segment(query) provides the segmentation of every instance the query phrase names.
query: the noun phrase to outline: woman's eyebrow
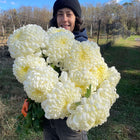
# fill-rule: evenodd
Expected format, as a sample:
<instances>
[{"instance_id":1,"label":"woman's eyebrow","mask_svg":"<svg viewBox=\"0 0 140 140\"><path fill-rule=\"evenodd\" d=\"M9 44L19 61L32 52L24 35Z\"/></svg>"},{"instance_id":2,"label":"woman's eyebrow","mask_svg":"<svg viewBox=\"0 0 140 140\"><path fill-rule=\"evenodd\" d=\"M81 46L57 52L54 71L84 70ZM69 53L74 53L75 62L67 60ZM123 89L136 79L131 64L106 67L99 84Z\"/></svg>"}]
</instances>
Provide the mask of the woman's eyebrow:
<instances>
[{"instance_id":1,"label":"woman's eyebrow","mask_svg":"<svg viewBox=\"0 0 140 140\"><path fill-rule=\"evenodd\" d=\"M56 13L62 13L64 12L60 10Z\"/></svg>"}]
</instances>

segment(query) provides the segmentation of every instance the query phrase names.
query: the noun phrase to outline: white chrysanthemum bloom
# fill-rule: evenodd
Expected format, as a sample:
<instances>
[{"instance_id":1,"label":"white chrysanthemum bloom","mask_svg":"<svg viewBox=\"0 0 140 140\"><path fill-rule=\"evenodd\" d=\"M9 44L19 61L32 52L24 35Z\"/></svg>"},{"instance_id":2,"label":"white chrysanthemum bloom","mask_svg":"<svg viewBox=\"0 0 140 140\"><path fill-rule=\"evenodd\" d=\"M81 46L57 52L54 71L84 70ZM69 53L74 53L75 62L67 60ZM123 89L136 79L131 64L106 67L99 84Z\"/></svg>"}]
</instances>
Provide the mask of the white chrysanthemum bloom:
<instances>
[{"instance_id":1,"label":"white chrysanthemum bloom","mask_svg":"<svg viewBox=\"0 0 140 140\"><path fill-rule=\"evenodd\" d=\"M30 69L34 69L36 67L46 67L46 63L44 59L43 58L32 55L28 55L26 56L22 56L15 59L13 66L13 72L17 79L20 83L23 83L26 78L26 76L28 72Z\"/></svg>"},{"instance_id":2,"label":"white chrysanthemum bloom","mask_svg":"<svg viewBox=\"0 0 140 140\"><path fill-rule=\"evenodd\" d=\"M58 81L58 74L52 67L48 66L46 67L37 67L34 69L28 72L26 80L23 82L24 88L24 89L26 92L29 98L30 98L36 102L41 102L45 100L46 100L47 96L47 94L51 92L51 91L55 86Z\"/></svg>"},{"instance_id":3,"label":"white chrysanthemum bloom","mask_svg":"<svg viewBox=\"0 0 140 140\"><path fill-rule=\"evenodd\" d=\"M54 27L50 27L47 31L45 37L45 43L46 45L44 49L43 50L43 54L47 56L47 51L46 51L49 47L50 46L49 43L49 38L50 38L55 34L61 32L69 34L71 36L73 36L72 32L70 32L70 31L60 27L58 28Z\"/></svg>"},{"instance_id":4,"label":"white chrysanthemum bloom","mask_svg":"<svg viewBox=\"0 0 140 140\"><path fill-rule=\"evenodd\" d=\"M72 129L77 131L79 130L83 130L87 131L93 127L97 126L97 125L101 124L107 120L105 119L109 116L108 109L109 108L105 108L102 104L100 97L97 94L93 95L97 97L92 97L92 99L90 98L85 98L86 102L87 103L81 103L81 105L77 106L76 110L73 110L71 114L68 118L67 121L67 125Z\"/></svg>"},{"instance_id":5,"label":"white chrysanthemum bloom","mask_svg":"<svg viewBox=\"0 0 140 140\"><path fill-rule=\"evenodd\" d=\"M60 32L53 34L54 35L49 38L49 46L45 53L46 56L48 56L47 61L48 63L52 63L56 65L59 63L60 64L62 64L66 55L69 54L69 53L71 49L71 45L72 47L74 40L75 42L74 37L74 35L72 33L68 32L69 33L65 32Z\"/></svg>"},{"instance_id":6,"label":"white chrysanthemum bloom","mask_svg":"<svg viewBox=\"0 0 140 140\"><path fill-rule=\"evenodd\" d=\"M107 74L108 70L108 67L106 63L104 62L101 64L96 64L96 66L94 66L90 69L86 69L86 68L78 70L73 70L69 72L70 74L70 78L72 81L73 82L74 82L76 86L81 88L82 90L82 94L83 96L86 92L86 90L89 86L90 85L91 85L91 89L92 91L96 91L97 88L104 79L106 79L108 72Z\"/></svg>"},{"instance_id":7,"label":"white chrysanthemum bloom","mask_svg":"<svg viewBox=\"0 0 140 140\"><path fill-rule=\"evenodd\" d=\"M70 31L60 27L61 28L51 27L47 30L47 36L51 37L52 36L56 33L63 32L70 34L72 34Z\"/></svg>"},{"instance_id":8,"label":"white chrysanthemum bloom","mask_svg":"<svg viewBox=\"0 0 140 140\"><path fill-rule=\"evenodd\" d=\"M94 74L87 69L84 69L80 70L73 70L68 73L70 73L69 76L72 82L74 82L76 87L82 88L81 89L81 95L84 96L86 92L87 88L89 88L89 85L91 85L91 90L94 91L95 91L98 85L98 80Z\"/></svg>"},{"instance_id":9,"label":"white chrysanthemum bloom","mask_svg":"<svg viewBox=\"0 0 140 140\"><path fill-rule=\"evenodd\" d=\"M117 85L121 77L119 71L118 73L117 68L116 70L114 66L108 69L107 81L108 80L109 80L111 85L114 87Z\"/></svg>"},{"instance_id":10,"label":"white chrysanthemum bloom","mask_svg":"<svg viewBox=\"0 0 140 140\"><path fill-rule=\"evenodd\" d=\"M78 106L77 106L76 110L70 110L68 111L72 114L68 117L67 121L67 125L74 130L85 130L87 131L93 127L100 125L107 121L107 117L109 117L109 111L112 105L116 100L118 98L118 94L116 93L116 89L109 84L111 83L107 80L106 80L102 82L99 89L98 88L97 92L92 93L90 97L89 98L85 98L85 97L81 99L81 104Z\"/></svg>"},{"instance_id":11,"label":"white chrysanthemum bloom","mask_svg":"<svg viewBox=\"0 0 140 140\"><path fill-rule=\"evenodd\" d=\"M80 89L75 87L74 83L73 83L68 79L67 74L66 72L62 72L62 74L60 78L61 82L57 83L53 90L52 90L50 94L47 94L47 99L44 101L43 101L41 105L45 112L45 117L49 119L59 119L59 118L63 119L64 117L68 117L69 113L67 109L67 106L73 104L75 102L79 102L81 97L80 90Z\"/></svg>"},{"instance_id":12,"label":"white chrysanthemum bloom","mask_svg":"<svg viewBox=\"0 0 140 140\"><path fill-rule=\"evenodd\" d=\"M83 69L84 68L89 69L89 70L98 64L103 62L104 61L102 57L101 56L100 52L100 48L98 47L96 43L88 41L81 42L75 41L75 43L74 43L70 52L66 57L64 61L64 68L67 70Z\"/></svg>"},{"instance_id":13,"label":"white chrysanthemum bloom","mask_svg":"<svg viewBox=\"0 0 140 140\"><path fill-rule=\"evenodd\" d=\"M111 85L110 81L106 80L102 82L99 89L97 91L98 95L99 93L100 95L101 96L103 101L106 102L110 102L110 106L114 103L119 96L116 92L116 88Z\"/></svg>"},{"instance_id":14,"label":"white chrysanthemum bloom","mask_svg":"<svg viewBox=\"0 0 140 140\"><path fill-rule=\"evenodd\" d=\"M30 24L25 26L24 26L16 30L15 31L8 39L8 45L10 54L12 58L16 58L20 56L23 56L32 54L37 53L39 55L41 55L41 48L44 48L45 46L44 40L45 38L46 33L41 27L37 25Z\"/></svg>"}]
</instances>

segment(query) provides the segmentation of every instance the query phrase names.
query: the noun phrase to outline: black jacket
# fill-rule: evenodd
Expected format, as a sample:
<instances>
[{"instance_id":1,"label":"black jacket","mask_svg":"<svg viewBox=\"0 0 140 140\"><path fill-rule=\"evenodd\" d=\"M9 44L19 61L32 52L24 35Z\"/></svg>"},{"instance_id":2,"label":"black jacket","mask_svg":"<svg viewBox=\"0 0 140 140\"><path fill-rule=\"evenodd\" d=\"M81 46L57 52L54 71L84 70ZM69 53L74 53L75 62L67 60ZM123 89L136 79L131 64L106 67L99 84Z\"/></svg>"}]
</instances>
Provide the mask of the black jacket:
<instances>
[{"instance_id":1,"label":"black jacket","mask_svg":"<svg viewBox=\"0 0 140 140\"><path fill-rule=\"evenodd\" d=\"M83 31L77 31L73 32L74 35L76 40L81 41L79 42L86 41L88 40L88 38L87 34L86 29L81 30Z\"/></svg>"}]
</instances>

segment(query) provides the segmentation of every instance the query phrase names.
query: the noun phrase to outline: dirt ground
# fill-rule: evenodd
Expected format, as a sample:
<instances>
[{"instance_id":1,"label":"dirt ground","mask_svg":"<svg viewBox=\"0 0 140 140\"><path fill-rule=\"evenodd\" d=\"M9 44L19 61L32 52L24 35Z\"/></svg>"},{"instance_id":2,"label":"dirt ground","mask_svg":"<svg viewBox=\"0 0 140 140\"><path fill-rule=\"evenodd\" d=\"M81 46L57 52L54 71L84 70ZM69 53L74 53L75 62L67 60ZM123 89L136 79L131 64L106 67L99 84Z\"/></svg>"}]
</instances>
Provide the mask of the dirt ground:
<instances>
[{"instance_id":1,"label":"dirt ground","mask_svg":"<svg viewBox=\"0 0 140 140\"><path fill-rule=\"evenodd\" d=\"M8 50L8 46L4 45L5 46L0 46L0 62L1 68L4 67L11 67L13 63L13 59L12 59Z\"/></svg>"},{"instance_id":2,"label":"dirt ground","mask_svg":"<svg viewBox=\"0 0 140 140\"><path fill-rule=\"evenodd\" d=\"M136 47L140 47L140 39L139 37L136 41Z\"/></svg>"}]
</instances>

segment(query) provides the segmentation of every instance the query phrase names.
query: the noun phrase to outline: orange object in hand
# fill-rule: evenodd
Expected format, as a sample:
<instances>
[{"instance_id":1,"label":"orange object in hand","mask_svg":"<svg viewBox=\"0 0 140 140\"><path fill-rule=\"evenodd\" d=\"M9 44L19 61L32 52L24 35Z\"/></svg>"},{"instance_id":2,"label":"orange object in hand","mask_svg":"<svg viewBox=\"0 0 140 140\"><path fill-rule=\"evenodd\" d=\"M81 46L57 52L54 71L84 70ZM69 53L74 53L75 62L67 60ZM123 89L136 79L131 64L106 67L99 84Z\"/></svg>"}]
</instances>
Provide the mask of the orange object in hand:
<instances>
[{"instance_id":1,"label":"orange object in hand","mask_svg":"<svg viewBox=\"0 0 140 140\"><path fill-rule=\"evenodd\" d=\"M25 118L27 115L29 104L29 103L26 98L22 107L21 113L22 113Z\"/></svg>"}]
</instances>

